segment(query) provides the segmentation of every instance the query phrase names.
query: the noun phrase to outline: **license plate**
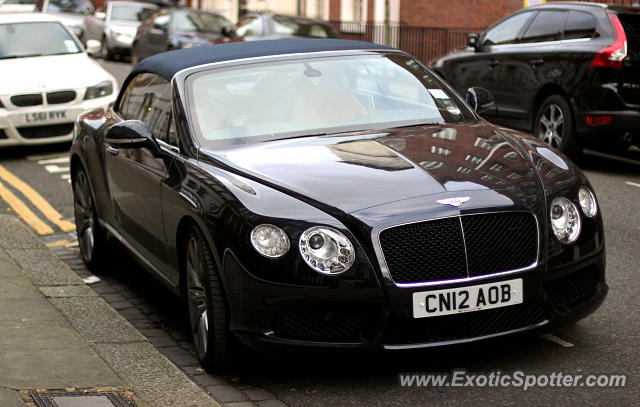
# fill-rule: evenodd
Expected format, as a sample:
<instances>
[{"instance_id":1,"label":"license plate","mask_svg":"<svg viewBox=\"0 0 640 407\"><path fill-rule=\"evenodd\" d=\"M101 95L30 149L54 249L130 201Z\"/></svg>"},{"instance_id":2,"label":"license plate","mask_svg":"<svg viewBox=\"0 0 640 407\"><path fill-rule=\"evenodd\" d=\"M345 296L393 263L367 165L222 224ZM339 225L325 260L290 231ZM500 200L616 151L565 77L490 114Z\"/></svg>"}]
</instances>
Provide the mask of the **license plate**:
<instances>
[{"instance_id":1,"label":"license plate","mask_svg":"<svg viewBox=\"0 0 640 407\"><path fill-rule=\"evenodd\" d=\"M68 112L64 110L56 111L35 112L25 113L22 120L24 124L35 124L48 123L65 122L69 121L69 117Z\"/></svg>"},{"instance_id":2,"label":"license plate","mask_svg":"<svg viewBox=\"0 0 640 407\"><path fill-rule=\"evenodd\" d=\"M477 311L519 304L523 302L523 283L521 278L505 281L450 289L419 292L413 293L413 318L420 318L438 316Z\"/></svg>"}]
</instances>

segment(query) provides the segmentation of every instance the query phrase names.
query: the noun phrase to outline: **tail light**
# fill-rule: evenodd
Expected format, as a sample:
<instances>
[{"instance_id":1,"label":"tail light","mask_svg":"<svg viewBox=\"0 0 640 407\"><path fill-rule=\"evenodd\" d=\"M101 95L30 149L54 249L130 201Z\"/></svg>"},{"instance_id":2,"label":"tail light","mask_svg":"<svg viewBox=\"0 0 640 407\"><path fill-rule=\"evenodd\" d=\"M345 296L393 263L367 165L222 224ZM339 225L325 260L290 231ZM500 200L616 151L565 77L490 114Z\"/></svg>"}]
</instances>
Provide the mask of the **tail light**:
<instances>
[{"instance_id":1,"label":"tail light","mask_svg":"<svg viewBox=\"0 0 640 407\"><path fill-rule=\"evenodd\" d=\"M615 39L614 43L606 47L598 52L591 62L590 66L595 67L618 68L622 68L622 63L627 54L627 40L625 32L619 19L616 14L610 14L609 17L614 29Z\"/></svg>"}]
</instances>

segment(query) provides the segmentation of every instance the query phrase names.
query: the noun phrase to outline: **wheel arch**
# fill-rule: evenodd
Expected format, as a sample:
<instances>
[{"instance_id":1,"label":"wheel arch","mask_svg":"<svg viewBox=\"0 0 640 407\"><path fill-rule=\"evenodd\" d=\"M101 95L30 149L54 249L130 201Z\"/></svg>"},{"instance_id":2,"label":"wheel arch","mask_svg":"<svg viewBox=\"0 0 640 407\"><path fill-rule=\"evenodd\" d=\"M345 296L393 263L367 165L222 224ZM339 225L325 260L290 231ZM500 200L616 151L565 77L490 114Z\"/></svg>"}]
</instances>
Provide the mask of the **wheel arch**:
<instances>
[{"instance_id":1,"label":"wheel arch","mask_svg":"<svg viewBox=\"0 0 640 407\"><path fill-rule=\"evenodd\" d=\"M572 121L575 129L575 111L570 98L566 91L559 85L555 83L549 83L540 88L533 99L529 111L530 112L529 123L531 131L533 132L535 128L535 122L538 112L539 107L546 98L554 94L558 94L566 100L568 105L571 110Z\"/></svg>"},{"instance_id":2,"label":"wheel arch","mask_svg":"<svg viewBox=\"0 0 640 407\"><path fill-rule=\"evenodd\" d=\"M185 269L185 259L186 237L191 227L197 227L203 234L207 242L212 253L224 288L224 280L221 273L222 267L222 260L219 256L213 236L209 228L203 227L202 223L197 221L196 218L189 214L183 215L178 223L175 234L175 239L176 256L179 275L179 292L185 299L186 290Z\"/></svg>"}]
</instances>

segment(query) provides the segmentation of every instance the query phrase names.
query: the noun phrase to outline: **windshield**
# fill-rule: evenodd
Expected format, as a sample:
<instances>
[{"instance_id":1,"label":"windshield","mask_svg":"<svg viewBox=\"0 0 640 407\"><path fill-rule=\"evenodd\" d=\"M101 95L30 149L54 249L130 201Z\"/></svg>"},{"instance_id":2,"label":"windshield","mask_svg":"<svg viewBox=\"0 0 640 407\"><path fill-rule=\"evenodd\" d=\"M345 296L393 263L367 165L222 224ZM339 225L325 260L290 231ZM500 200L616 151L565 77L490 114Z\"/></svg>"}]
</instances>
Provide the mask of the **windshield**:
<instances>
[{"instance_id":1,"label":"windshield","mask_svg":"<svg viewBox=\"0 0 640 407\"><path fill-rule=\"evenodd\" d=\"M450 123L471 120L475 117L465 105L459 103L451 91L441 87L431 74L413 59L397 54L361 56L310 58L291 61L254 64L204 71L187 77L187 86L191 113L198 137L203 145L237 144L272 139L336 133L348 131L361 131L426 124Z\"/></svg>"},{"instance_id":2,"label":"windshield","mask_svg":"<svg viewBox=\"0 0 640 407\"><path fill-rule=\"evenodd\" d=\"M339 38L339 35L335 32L331 26L326 25L307 20L303 20L279 16L273 16L274 31L276 34L320 38Z\"/></svg>"},{"instance_id":3,"label":"windshield","mask_svg":"<svg viewBox=\"0 0 640 407\"><path fill-rule=\"evenodd\" d=\"M206 13L182 12L174 13L173 24L173 30L179 32L209 32L220 33L223 27L231 25L225 17L218 15Z\"/></svg>"},{"instance_id":4,"label":"windshield","mask_svg":"<svg viewBox=\"0 0 640 407\"><path fill-rule=\"evenodd\" d=\"M64 28L59 22L34 22L32 23L12 23L0 24L0 59L27 57L77 53L82 52L78 44Z\"/></svg>"},{"instance_id":5,"label":"windshield","mask_svg":"<svg viewBox=\"0 0 640 407\"><path fill-rule=\"evenodd\" d=\"M150 14L146 12L154 9L149 7L145 7L141 5L133 5L113 4L111 12L111 20L119 21L142 22L142 16L147 16Z\"/></svg>"},{"instance_id":6,"label":"windshield","mask_svg":"<svg viewBox=\"0 0 640 407\"><path fill-rule=\"evenodd\" d=\"M90 0L49 0L46 11L53 12L75 13L80 14L90 14L94 12L94 8Z\"/></svg>"}]
</instances>

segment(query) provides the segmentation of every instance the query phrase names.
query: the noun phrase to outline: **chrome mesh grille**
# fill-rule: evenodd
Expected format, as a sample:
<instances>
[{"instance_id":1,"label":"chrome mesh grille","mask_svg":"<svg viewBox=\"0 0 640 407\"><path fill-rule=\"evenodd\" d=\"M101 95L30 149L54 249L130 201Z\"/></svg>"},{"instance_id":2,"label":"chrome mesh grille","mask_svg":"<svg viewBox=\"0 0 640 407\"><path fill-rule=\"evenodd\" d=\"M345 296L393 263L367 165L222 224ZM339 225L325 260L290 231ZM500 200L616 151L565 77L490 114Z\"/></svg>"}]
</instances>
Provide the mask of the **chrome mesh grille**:
<instances>
[{"instance_id":1,"label":"chrome mesh grille","mask_svg":"<svg viewBox=\"0 0 640 407\"><path fill-rule=\"evenodd\" d=\"M398 226L383 230L380 234L380 244L391 278L397 283L423 283L486 275L528 267L536 262L538 253L538 238L537 223L534 215L527 212L498 212L440 219Z\"/></svg>"}]
</instances>

